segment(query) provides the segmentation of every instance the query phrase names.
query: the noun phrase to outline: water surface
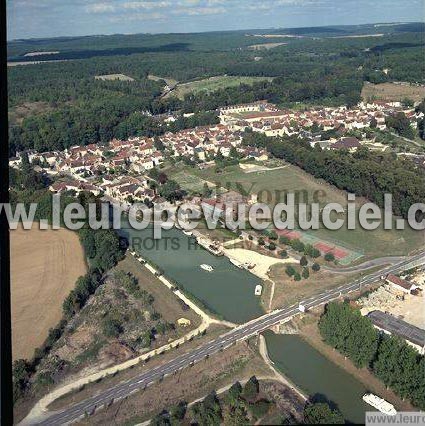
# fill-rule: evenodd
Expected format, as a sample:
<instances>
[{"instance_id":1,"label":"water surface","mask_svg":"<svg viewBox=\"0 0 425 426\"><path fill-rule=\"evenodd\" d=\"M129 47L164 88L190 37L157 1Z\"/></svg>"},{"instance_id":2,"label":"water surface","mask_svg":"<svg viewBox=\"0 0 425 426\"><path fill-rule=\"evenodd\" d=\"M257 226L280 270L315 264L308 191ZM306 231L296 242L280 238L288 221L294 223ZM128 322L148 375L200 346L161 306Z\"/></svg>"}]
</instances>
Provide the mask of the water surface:
<instances>
[{"instance_id":1,"label":"water surface","mask_svg":"<svg viewBox=\"0 0 425 426\"><path fill-rule=\"evenodd\" d=\"M309 344L297 335L280 335L267 330L264 334L270 359L275 363L275 367L291 380L294 384L311 397L315 396L318 400L324 398L336 405L349 423L365 423L365 411L376 411L371 407L363 402L362 397L367 391L364 385L347 372L329 360Z\"/></svg>"},{"instance_id":2,"label":"water surface","mask_svg":"<svg viewBox=\"0 0 425 426\"><path fill-rule=\"evenodd\" d=\"M224 256L218 257L211 254L197 244L194 238L185 236L179 229L162 230L162 239L153 241L151 227L144 230L134 230L124 224L121 234L128 238L131 246L145 258L160 267L166 276L196 297L212 311L218 314L224 319L237 323L243 323L256 317L261 316L264 312L260 305L260 298L254 295L255 286L261 283L260 279L249 272L236 267ZM213 266L214 272L206 272L200 268L201 263Z\"/></svg>"}]
</instances>

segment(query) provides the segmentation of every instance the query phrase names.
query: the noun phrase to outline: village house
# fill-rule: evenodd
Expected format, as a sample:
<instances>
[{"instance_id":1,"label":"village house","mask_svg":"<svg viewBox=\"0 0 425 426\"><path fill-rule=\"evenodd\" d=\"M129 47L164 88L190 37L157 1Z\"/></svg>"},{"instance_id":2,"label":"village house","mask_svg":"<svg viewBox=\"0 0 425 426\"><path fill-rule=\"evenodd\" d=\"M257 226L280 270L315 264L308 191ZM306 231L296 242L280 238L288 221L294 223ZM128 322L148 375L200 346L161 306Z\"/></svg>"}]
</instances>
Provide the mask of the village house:
<instances>
[{"instance_id":1,"label":"village house","mask_svg":"<svg viewBox=\"0 0 425 426\"><path fill-rule=\"evenodd\" d=\"M410 294L417 289L417 286L412 283L397 276L393 274L388 274L385 278L386 283L390 284L391 288L397 292L399 293Z\"/></svg>"}]
</instances>

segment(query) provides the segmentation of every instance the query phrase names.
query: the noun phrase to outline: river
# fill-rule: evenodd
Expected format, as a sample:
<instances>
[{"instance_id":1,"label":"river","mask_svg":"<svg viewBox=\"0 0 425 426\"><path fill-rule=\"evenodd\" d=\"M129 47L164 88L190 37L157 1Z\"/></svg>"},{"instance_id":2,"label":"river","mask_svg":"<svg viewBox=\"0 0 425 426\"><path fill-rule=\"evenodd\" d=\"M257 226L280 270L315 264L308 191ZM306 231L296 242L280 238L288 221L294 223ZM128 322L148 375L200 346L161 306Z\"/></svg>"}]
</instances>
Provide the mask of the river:
<instances>
[{"instance_id":1,"label":"river","mask_svg":"<svg viewBox=\"0 0 425 426\"><path fill-rule=\"evenodd\" d=\"M236 267L225 257L218 257L211 254L197 244L194 238L185 236L179 229L162 230L162 239L153 240L151 227L144 230L133 230L124 219L121 234L125 236L134 250L161 269L167 277L193 295L212 311L229 321L241 324L265 313L260 305L259 298L254 295L254 287L262 281L247 271ZM374 410L360 399L366 391L365 387L348 373L331 362L297 335L278 335L268 331L264 333L270 358L278 369L308 395L323 398L336 404L348 422L355 423L364 423L364 412ZM213 266L214 272L206 272L198 266L204 263Z\"/></svg>"},{"instance_id":2,"label":"river","mask_svg":"<svg viewBox=\"0 0 425 426\"><path fill-rule=\"evenodd\" d=\"M280 335L267 330L264 334L270 359L274 362L276 368L280 371L309 396L320 400L324 398L337 406L348 423L365 423L365 411L376 411L362 401L362 397L367 390L358 380L326 358L298 335Z\"/></svg>"},{"instance_id":3,"label":"river","mask_svg":"<svg viewBox=\"0 0 425 426\"><path fill-rule=\"evenodd\" d=\"M259 297L254 295L255 285L261 284L261 280L246 270L242 270L231 264L227 258L214 256L197 244L194 238L185 236L179 229L162 230L162 238L158 240L152 239L152 227L144 230L134 230L124 221L120 233L128 239L131 247L143 257L161 268L165 276L175 282L185 290L193 295L212 311L224 319L236 323L243 323L264 314ZM200 264L208 264L214 268L214 272L206 272L200 268Z\"/></svg>"}]
</instances>

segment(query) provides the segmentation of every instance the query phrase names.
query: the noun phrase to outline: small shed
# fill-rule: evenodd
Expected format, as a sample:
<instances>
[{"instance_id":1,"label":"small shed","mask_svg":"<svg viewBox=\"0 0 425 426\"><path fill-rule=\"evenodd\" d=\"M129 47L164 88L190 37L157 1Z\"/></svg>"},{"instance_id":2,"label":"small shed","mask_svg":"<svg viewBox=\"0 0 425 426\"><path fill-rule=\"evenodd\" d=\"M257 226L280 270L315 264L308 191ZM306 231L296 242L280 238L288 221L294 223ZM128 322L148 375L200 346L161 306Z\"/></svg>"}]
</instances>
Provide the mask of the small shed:
<instances>
[{"instance_id":1,"label":"small shed","mask_svg":"<svg viewBox=\"0 0 425 426\"><path fill-rule=\"evenodd\" d=\"M191 321L189 319L185 318L181 317L183 318L179 318L177 321L178 326L187 327L191 325Z\"/></svg>"}]
</instances>

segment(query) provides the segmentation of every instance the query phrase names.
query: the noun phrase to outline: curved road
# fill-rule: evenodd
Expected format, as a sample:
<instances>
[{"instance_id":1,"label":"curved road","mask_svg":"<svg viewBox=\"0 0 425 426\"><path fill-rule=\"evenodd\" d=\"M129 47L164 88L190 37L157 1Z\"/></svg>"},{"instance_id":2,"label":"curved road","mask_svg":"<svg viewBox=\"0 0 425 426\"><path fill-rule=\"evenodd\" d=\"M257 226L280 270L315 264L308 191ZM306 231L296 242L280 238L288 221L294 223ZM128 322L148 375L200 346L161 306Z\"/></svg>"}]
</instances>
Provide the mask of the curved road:
<instances>
[{"instance_id":1,"label":"curved road","mask_svg":"<svg viewBox=\"0 0 425 426\"><path fill-rule=\"evenodd\" d=\"M209 356L227 348L238 341L247 339L277 324L287 321L299 313L298 304L277 310L239 326L210 342L204 344L189 353L181 355L174 359L121 383L112 386L107 390L86 399L62 411L50 412L46 413L46 418L36 423L44 425L55 425L73 422L103 406L108 405L131 394L147 387L153 383L163 378L204 359ZM349 283L326 291L301 302L306 308L310 309L329 302L374 282L381 276L391 272L396 274L413 267L425 263L425 250L392 266L388 266L378 271Z\"/></svg>"}]
</instances>

